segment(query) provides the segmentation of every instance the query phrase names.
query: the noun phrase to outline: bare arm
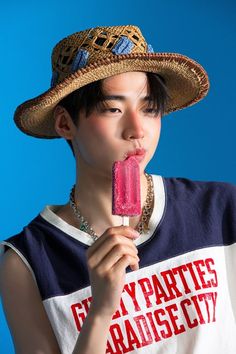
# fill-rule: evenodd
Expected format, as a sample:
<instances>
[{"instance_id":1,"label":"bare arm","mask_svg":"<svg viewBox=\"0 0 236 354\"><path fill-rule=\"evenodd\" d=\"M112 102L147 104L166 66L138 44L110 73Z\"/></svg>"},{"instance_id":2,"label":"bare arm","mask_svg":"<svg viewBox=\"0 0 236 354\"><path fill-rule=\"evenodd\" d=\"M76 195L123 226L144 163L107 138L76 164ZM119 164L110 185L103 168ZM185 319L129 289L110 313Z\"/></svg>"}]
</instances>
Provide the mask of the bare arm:
<instances>
[{"instance_id":1,"label":"bare arm","mask_svg":"<svg viewBox=\"0 0 236 354\"><path fill-rule=\"evenodd\" d=\"M83 324L81 332L76 345L72 354L106 354L106 348L107 338L111 321L111 317L106 318L103 316L99 316L99 314L94 314L90 311Z\"/></svg>"},{"instance_id":2,"label":"bare arm","mask_svg":"<svg viewBox=\"0 0 236 354\"><path fill-rule=\"evenodd\" d=\"M105 354L106 350L107 338L112 317L119 306L125 280L125 271L128 266L137 271L139 259L137 255L137 249L132 240L136 237L132 228L120 226L107 229L105 233L88 249L87 254L88 265L93 299L91 305L89 312L85 320L74 350L72 354Z\"/></svg>"},{"instance_id":3,"label":"bare arm","mask_svg":"<svg viewBox=\"0 0 236 354\"><path fill-rule=\"evenodd\" d=\"M60 352L58 345L40 297L39 291L29 270L18 255L13 250L8 250L3 257L1 264L0 281L0 287L3 305L7 320L12 336L15 348L16 354L59 354Z\"/></svg>"},{"instance_id":4,"label":"bare arm","mask_svg":"<svg viewBox=\"0 0 236 354\"><path fill-rule=\"evenodd\" d=\"M89 249L87 253L93 300L88 315L85 320L81 331L72 354L105 354L108 333L112 317L119 306L120 299L124 284L125 278L125 269L130 265L134 270L138 268L138 263L137 250L132 241L135 237L132 234L132 229L127 227L115 227L107 230ZM12 335L17 354L59 354L60 350L46 313L37 287L29 270L18 255L13 250L8 250L4 256L1 266L0 282L0 286L3 304L7 319Z\"/></svg>"}]
</instances>

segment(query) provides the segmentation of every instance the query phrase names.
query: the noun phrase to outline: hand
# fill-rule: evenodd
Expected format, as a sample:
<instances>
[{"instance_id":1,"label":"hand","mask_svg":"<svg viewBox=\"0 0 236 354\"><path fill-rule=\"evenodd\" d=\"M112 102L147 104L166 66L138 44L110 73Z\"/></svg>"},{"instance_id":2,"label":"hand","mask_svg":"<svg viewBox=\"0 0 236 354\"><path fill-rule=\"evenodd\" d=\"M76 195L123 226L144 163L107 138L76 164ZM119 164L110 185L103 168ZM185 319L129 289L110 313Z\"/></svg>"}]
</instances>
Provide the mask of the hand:
<instances>
[{"instance_id":1,"label":"hand","mask_svg":"<svg viewBox=\"0 0 236 354\"><path fill-rule=\"evenodd\" d=\"M90 310L97 314L104 316L112 316L119 306L122 292L124 287L125 279L125 270L129 265L133 271L139 269L139 262L138 251L133 242L139 235L132 227L125 226L108 228L91 247L87 250L87 259L93 299L91 305Z\"/></svg>"}]
</instances>

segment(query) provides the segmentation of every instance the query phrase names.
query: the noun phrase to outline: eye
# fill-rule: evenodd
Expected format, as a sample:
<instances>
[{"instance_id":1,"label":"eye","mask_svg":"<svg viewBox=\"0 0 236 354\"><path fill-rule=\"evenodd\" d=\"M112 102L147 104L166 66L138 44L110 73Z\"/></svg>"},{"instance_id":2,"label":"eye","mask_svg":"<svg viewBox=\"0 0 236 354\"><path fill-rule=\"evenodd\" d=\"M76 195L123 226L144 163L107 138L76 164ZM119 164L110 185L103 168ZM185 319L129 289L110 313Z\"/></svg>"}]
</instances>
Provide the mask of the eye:
<instances>
[{"instance_id":1,"label":"eye","mask_svg":"<svg viewBox=\"0 0 236 354\"><path fill-rule=\"evenodd\" d=\"M151 108L147 108L143 110L145 114L152 115L153 116L157 116L159 114L159 110L157 109Z\"/></svg>"},{"instance_id":2,"label":"eye","mask_svg":"<svg viewBox=\"0 0 236 354\"><path fill-rule=\"evenodd\" d=\"M105 107L101 109L102 113L119 113L122 111L118 108L112 107Z\"/></svg>"},{"instance_id":3,"label":"eye","mask_svg":"<svg viewBox=\"0 0 236 354\"><path fill-rule=\"evenodd\" d=\"M118 108L109 108L106 110L112 113L118 113L122 111Z\"/></svg>"}]
</instances>

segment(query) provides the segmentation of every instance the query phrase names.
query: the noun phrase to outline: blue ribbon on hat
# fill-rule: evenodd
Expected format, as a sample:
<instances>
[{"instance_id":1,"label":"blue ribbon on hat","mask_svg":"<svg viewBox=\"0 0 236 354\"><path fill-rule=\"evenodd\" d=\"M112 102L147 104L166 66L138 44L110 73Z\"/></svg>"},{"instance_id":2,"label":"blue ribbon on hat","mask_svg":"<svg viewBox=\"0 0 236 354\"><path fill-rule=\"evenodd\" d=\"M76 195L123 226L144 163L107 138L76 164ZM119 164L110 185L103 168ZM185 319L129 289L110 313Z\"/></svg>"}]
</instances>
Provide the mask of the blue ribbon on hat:
<instances>
[{"instance_id":1,"label":"blue ribbon on hat","mask_svg":"<svg viewBox=\"0 0 236 354\"><path fill-rule=\"evenodd\" d=\"M147 52L150 53L154 53L154 50L151 44L148 44L147 48Z\"/></svg>"},{"instance_id":2,"label":"blue ribbon on hat","mask_svg":"<svg viewBox=\"0 0 236 354\"><path fill-rule=\"evenodd\" d=\"M128 37L124 36L123 35L113 48L112 51L112 53L117 55L122 54L129 54L131 51L134 45L134 44Z\"/></svg>"},{"instance_id":3,"label":"blue ribbon on hat","mask_svg":"<svg viewBox=\"0 0 236 354\"><path fill-rule=\"evenodd\" d=\"M78 70L86 66L89 57L89 53L88 51L83 49L79 49L73 61L71 68L71 72L77 71Z\"/></svg>"}]
</instances>

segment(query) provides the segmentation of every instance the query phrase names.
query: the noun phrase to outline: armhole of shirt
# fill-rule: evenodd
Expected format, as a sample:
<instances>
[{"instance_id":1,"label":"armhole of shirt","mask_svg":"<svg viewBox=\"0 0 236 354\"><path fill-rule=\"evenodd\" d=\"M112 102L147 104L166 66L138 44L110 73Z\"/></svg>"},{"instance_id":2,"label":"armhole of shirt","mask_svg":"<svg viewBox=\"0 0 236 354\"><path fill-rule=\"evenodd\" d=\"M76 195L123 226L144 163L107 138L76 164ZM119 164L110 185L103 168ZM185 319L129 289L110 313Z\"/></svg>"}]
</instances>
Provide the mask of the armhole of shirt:
<instances>
[{"instance_id":1,"label":"armhole of shirt","mask_svg":"<svg viewBox=\"0 0 236 354\"><path fill-rule=\"evenodd\" d=\"M0 255L2 255L4 254L5 246L11 249L18 255L29 270L37 286L38 287L35 275L33 270L27 260L21 252L14 246L10 243L5 241L2 241L0 245L1 249L0 251Z\"/></svg>"}]
</instances>

